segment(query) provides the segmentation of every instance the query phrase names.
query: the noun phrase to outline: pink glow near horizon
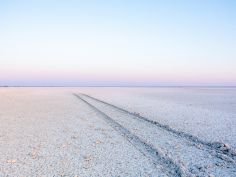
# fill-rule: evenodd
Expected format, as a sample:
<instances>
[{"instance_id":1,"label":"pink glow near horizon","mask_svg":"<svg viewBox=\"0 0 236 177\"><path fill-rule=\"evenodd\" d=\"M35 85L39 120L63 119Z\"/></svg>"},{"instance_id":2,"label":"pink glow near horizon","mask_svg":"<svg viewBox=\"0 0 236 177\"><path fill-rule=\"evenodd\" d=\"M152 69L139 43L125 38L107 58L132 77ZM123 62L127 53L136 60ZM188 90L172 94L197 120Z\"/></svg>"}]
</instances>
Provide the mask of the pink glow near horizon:
<instances>
[{"instance_id":1,"label":"pink glow near horizon","mask_svg":"<svg viewBox=\"0 0 236 177\"><path fill-rule=\"evenodd\" d=\"M152 82L154 86L159 84L157 83L171 85L171 84L175 85L179 83L179 85L202 85L200 84L208 85L206 84L213 85L220 85L220 83L224 83L227 85L233 85L236 83L231 81L236 79L236 78L230 77L229 79L228 75L223 75L217 76L217 78L213 75L199 74L197 75L193 73L177 73L179 74L171 73L173 74L167 73L158 73L154 74L154 73L149 74L145 73L146 74L140 73L141 74L131 73L101 73L85 73L65 71L64 72L58 71L57 72L53 71L47 71L41 72L36 70L36 71L5 72L0 76L0 80L20 81L24 81L29 83L29 85L34 85L33 81L38 81L41 83L44 81L53 81L58 84L65 81L71 81L79 83L81 81L96 82L100 81L102 85L110 85L108 84L114 85L113 81L117 81L117 83L130 83L130 85L137 83L148 83L150 86ZM91 82L89 85L93 85Z\"/></svg>"}]
</instances>

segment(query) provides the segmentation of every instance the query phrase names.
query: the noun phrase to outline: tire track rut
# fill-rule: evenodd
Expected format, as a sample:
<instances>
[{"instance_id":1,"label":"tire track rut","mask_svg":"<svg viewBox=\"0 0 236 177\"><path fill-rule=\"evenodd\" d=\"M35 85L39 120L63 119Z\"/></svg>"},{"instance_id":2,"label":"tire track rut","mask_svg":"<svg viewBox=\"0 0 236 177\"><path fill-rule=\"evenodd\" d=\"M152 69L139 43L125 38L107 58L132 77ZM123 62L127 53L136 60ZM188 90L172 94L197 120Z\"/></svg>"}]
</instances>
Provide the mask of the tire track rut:
<instances>
[{"instance_id":1,"label":"tire track rut","mask_svg":"<svg viewBox=\"0 0 236 177\"><path fill-rule=\"evenodd\" d=\"M116 131L124 137L138 150L145 156L152 161L154 165L160 165L164 167L165 168L165 172L168 176L172 176L181 177L189 176L190 175L185 173L179 165L174 162L171 158L165 155L159 150L152 145L146 142L146 141L132 133L132 132L123 126L106 114L90 103L77 94L74 94L75 98L76 97L83 102L93 109L102 116L105 121Z\"/></svg>"}]
</instances>

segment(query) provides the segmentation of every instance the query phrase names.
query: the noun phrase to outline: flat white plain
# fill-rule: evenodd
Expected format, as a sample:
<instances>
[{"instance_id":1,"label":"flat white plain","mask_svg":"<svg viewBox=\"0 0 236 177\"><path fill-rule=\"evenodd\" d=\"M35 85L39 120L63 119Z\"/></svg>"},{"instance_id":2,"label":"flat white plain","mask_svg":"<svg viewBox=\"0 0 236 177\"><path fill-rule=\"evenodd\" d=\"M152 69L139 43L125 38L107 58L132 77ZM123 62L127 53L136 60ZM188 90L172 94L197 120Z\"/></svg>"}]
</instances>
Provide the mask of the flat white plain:
<instances>
[{"instance_id":1,"label":"flat white plain","mask_svg":"<svg viewBox=\"0 0 236 177\"><path fill-rule=\"evenodd\" d=\"M169 172L175 168L180 168L184 175L195 175L236 176L235 166L230 165L204 150L197 149L180 138L173 136L167 132L159 130L152 126L132 119L127 115L117 112L109 107L83 97L87 101L110 117L124 128L129 130L132 134L132 138L136 136L140 138L136 144L130 143L127 138L108 123L101 114L77 98L72 94L79 94L84 93L127 110L176 129L193 135L207 142L220 142L227 143L231 148L236 148L236 108L236 88L230 88L115 88L47 88L0 88L0 176L96 176L170 176ZM144 155L137 145L144 142L153 145L164 158L159 163L154 165L149 157ZM169 163L171 161L173 167L163 166L162 163Z\"/></svg>"}]
</instances>

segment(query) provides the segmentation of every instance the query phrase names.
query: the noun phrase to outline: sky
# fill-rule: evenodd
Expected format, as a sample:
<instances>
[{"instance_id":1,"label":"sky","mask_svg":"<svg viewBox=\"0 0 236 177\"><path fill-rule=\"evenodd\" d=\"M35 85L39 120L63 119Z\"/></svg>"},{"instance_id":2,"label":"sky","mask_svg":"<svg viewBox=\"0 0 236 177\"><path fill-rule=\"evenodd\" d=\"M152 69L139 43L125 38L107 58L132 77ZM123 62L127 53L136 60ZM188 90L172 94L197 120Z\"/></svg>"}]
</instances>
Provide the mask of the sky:
<instances>
[{"instance_id":1,"label":"sky","mask_svg":"<svg viewBox=\"0 0 236 177\"><path fill-rule=\"evenodd\" d=\"M236 0L122 0L20 0L0 0L0 86L125 86L236 86Z\"/></svg>"}]
</instances>

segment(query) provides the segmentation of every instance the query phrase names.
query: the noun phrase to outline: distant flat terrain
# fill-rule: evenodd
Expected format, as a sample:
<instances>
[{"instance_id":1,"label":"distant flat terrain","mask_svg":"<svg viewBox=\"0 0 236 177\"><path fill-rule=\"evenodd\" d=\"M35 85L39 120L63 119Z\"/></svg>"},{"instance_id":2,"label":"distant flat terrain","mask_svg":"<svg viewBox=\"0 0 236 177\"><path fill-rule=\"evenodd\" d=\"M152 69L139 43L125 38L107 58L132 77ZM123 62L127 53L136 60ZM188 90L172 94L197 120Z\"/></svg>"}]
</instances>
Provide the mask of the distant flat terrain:
<instances>
[{"instance_id":1,"label":"distant flat terrain","mask_svg":"<svg viewBox=\"0 0 236 177\"><path fill-rule=\"evenodd\" d=\"M235 150L236 144L236 88L230 88L97 88L81 88L0 88L0 177L9 176L232 176L236 176L236 154Z\"/></svg>"}]
</instances>

